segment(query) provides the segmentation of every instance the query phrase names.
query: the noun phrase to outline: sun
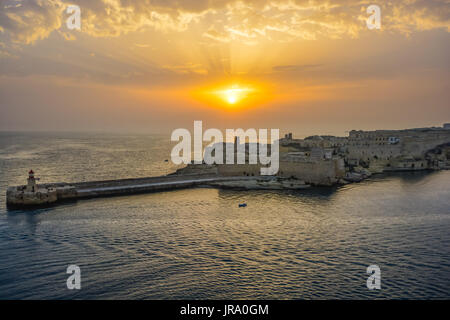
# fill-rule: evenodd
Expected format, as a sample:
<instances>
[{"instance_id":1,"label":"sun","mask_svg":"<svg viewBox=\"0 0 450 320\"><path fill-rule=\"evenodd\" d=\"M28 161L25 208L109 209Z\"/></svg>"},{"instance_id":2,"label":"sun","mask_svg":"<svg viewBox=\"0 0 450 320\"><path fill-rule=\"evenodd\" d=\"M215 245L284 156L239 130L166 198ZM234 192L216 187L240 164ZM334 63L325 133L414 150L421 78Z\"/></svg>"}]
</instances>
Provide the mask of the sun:
<instances>
[{"instance_id":1,"label":"sun","mask_svg":"<svg viewBox=\"0 0 450 320\"><path fill-rule=\"evenodd\" d=\"M198 87L190 91L192 97L210 107L220 108L232 112L236 112L253 107L262 105L268 101L272 96L271 94L272 90L268 84L262 83L254 80L252 81L236 80L234 81L224 81L213 83L203 87Z\"/></svg>"},{"instance_id":2,"label":"sun","mask_svg":"<svg viewBox=\"0 0 450 320\"><path fill-rule=\"evenodd\" d=\"M236 96L232 95L233 96L229 96L227 99L227 102L230 104L235 104L237 101L238 100Z\"/></svg>"},{"instance_id":3,"label":"sun","mask_svg":"<svg viewBox=\"0 0 450 320\"><path fill-rule=\"evenodd\" d=\"M250 93L254 92L254 89L247 87L242 87L238 85L235 84L228 88L217 90L214 93L227 103L230 105L234 105L245 99Z\"/></svg>"},{"instance_id":4,"label":"sun","mask_svg":"<svg viewBox=\"0 0 450 320\"><path fill-rule=\"evenodd\" d=\"M238 89L234 88L235 89L231 89L225 90L224 94L223 92L226 101L230 104L234 104L237 103L240 97L239 98L239 93Z\"/></svg>"}]
</instances>

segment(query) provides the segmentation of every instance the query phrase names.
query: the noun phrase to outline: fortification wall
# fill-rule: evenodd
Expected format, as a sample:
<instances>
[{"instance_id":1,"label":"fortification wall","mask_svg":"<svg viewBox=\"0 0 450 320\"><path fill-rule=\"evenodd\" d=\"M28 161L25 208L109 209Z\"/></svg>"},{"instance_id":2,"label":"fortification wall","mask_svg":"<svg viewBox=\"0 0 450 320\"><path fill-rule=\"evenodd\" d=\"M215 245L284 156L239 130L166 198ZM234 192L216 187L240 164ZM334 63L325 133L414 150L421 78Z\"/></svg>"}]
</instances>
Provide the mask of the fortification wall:
<instances>
[{"instance_id":1,"label":"fortification wall","mask_svg":"<svg viewBox=\"0 0 450 320\"><path fill-rule=\"evenodd\" d=\"M416 129L414 130L386 131L373 131L369 132L355 131L351 131L347 151L347 158L352 159L357 159L366 161L381 160L390 160L401 157L410 157L418 159L422 159L427 151L432 149L439 145L450 142L450 130L424 129ZM390 143L389 138L398 138L398 143Z\"/></svg>"},{"instance_id":2,"label":"fortification wall","mask_svg":"<svg viewBox=\"0 0 450 320\"><path fill-rule=\"evenodd\" d=\"M319 185L331 185L337 182L337 180L345 175L345 168L341 159L334 159L332 160L311 161L295 162L280 162L280 168L279 175L285 177L293 177L304 181L307 183Z\"/></svg>"},{"instance_id":3,"label":"fortification wall","mask_svg":"<svg viewBox=\"0 0 450 320\"><path fill-rule=\"evenodd\" d=\"M343 159L333 159L331 160L309 161L280 161L280 167L277 176L288 178L295 178L310 184L321 185L332 185L345 175L345 169ZM259 176L261 165L241 164L243 165L218 165L218 171L220 175L227 176Z\"/></svg>"},{"instance_id":4,"label":"fortification wall","mask_svg":"<svg viewBox=\"0 0 450 320\"><path fill-rule=\"evenodd\" d=\"M217 165L217 168L219 175L224 176L258 176L260 175L260 171L261 165L259 164L224 164L220 165Z\"/></svg>"}]
</instances>

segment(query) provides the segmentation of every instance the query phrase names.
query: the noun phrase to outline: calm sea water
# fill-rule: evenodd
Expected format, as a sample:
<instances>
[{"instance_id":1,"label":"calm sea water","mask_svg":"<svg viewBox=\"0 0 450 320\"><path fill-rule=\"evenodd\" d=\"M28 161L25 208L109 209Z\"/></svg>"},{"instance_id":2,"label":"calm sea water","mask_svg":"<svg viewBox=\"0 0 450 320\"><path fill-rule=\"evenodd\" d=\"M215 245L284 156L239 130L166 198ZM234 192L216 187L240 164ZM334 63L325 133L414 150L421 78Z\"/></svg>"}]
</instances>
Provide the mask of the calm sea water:
<instances>
[{"instance_id":1,"label":"calm sea water","mask_svg":"<svg viewBox=\"0 0 450 320\"><path fill-rule=\"evenodd\" d=\"M379 176L361 183L338 188L321 188L298 192L242 191L195 189L103 199L84 200L55 207L30 211L7 210L5 206L5 187L24 183L28 169L34 169L43 182L79 181L159 175L172 171L175 167L165 162L169 157L171 146L166 136L113 136L105 135L0 133L0 299L237 299L317 299L450 298L450 171ZM66 288L66 269L71 263L81 267L82 289L73 291ZM369 291L366 286L366 268L373 263L381 268L381 291ZM238 208L238 203L246 201L247 208Z\"/></svg>"}]
</instances>

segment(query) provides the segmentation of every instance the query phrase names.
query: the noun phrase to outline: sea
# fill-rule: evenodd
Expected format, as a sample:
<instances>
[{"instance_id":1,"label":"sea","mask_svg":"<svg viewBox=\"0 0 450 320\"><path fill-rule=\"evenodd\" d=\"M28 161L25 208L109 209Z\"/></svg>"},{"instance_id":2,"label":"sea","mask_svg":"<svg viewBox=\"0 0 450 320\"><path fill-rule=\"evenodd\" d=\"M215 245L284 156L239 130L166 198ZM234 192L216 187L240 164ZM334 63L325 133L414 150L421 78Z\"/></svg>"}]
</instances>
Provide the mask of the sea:
<instances>
[{"instance_id":1,"label":"sea","mask_svg":"<svg viewBox=\"0 0 450 320\"><path fill-rule=\"evenodd\" d=\"M6 187L25 184L28 171L33 168L41 183L56 182L74 182L164 175L179 168L168 161L172 145L168 135L150 135L1 132L0 137L0 299L309 299L450 299L450 171L417 172L375 175L364 182L337 187L318 187L297 191L249 191L203 188L75 201L56 206L29 210L14 210L6 208ZM66 271L72 264L80 268L81 289L68 289L67 281L71 274ZM368 289L368 267L376 265L380 271L380 289ZM239 203L246 203L248 207L239 207Z\"/></svg>"}]
</instances>

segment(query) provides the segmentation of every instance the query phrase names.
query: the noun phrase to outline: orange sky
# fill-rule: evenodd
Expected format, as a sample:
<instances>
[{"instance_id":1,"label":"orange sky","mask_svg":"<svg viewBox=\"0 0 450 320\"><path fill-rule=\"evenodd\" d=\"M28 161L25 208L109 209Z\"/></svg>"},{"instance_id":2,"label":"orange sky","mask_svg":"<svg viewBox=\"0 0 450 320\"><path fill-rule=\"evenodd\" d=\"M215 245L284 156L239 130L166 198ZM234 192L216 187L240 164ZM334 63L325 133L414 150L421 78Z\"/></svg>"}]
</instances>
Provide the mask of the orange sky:
<instances>
[{"instance_id":1,"label":"orange sky","mask_svg":"<svg viewBox=\"0 0 450 320\"><path fill-rule=\"evenodd\" d=\"M169 132L178 127L191 128L194 120L203 120L205 127L230 128L278 128L283 132L292 131L298 135L321 134L344 135L350 129L398 128L439 125L450 120L449 60L450 52L450 7L443 1L291 1L208 1L204 0L166 1L72 0L81 7L82 31L68 30L65 23L68 16L64 11L69 2L61 0L37 0L21 1L5 0L0 5L0 130L50 130L134 132ZM366 8L369 3L381 6L382 30L369 30L366 25Z\"/></svg>"}]
</instances>

